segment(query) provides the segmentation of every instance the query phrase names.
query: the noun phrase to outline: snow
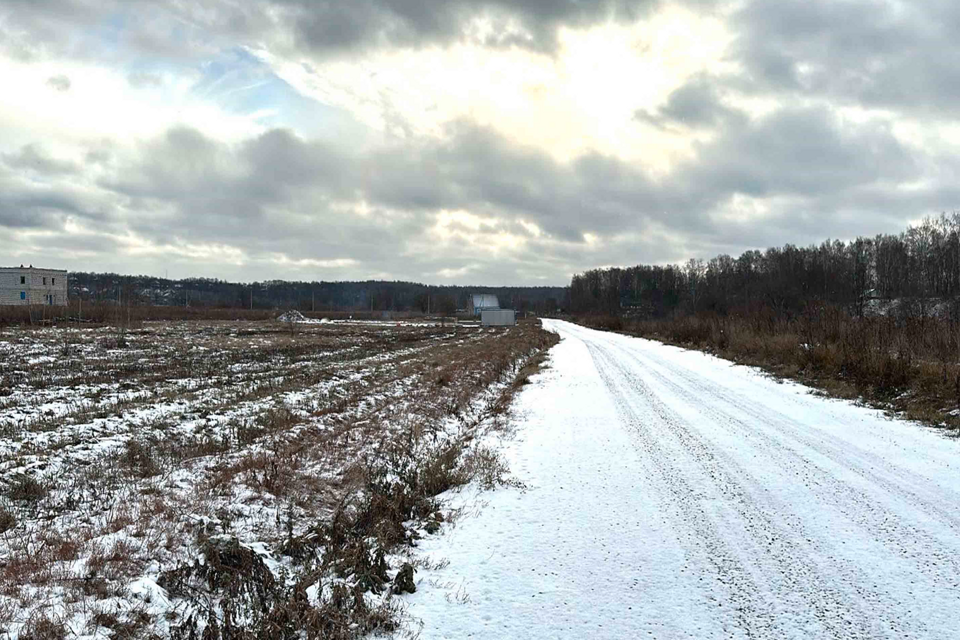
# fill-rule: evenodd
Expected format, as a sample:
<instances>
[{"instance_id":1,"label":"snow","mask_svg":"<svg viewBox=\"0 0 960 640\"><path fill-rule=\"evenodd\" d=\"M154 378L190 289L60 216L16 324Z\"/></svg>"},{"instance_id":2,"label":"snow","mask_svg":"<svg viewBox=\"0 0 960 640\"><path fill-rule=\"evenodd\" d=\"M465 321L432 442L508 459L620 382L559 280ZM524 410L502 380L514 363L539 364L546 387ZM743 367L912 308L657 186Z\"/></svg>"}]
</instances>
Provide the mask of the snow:
<instances>
[{"instance_id":1,"label":"snow","mask_svg":"<svg viewBox=\"0 0 960 640\"><path fill-rule=\"evenodd\" d=\"M521 638L955 638L960 628L956 615L960 590L960 442L917 424L887 419L878 411L816 396L801 385L778 382L757 371L704 354L546 320L564 339L551 353L550 367L519 395L515 409L517 436L504 451L514 474L527 488L448 496L468 514L420 542L419 552L432 567L417 572L418 592L405 597L413 623L402 633L423 638L514 637Z\"/></svg>"},{"instance_id":2,"label":"snow","mask_svg":"<svg viewBox=\"0 0 960 640\"><path fill-rule=\"evenodd\" d=\"M302 327L294 337L265 323L156 323L126 333L124 349L110 349L116 329L4 329L0 356L0 490L24 476L39 481L49 492L36 505L0 496L0 507L16 514L16 527L0 535L0 560L7 568L7 584L0 598L0 638L19 638L26 622L41 615L64 622L76 637L109 637L112 632L96 622L98 610L132 621L143 611L153 617L150 630L163 638L190 613L190 600L164 590L156 583L164 572L197 560L200 541L215 535L230 535L259 556L278 580L289 580L300 568L278 551L292 522L294 536L326 516L348 464L374 452L386 436L409 428L414 420L436 420L432 362L456 356L456 348L496 337L493 333L474 331L398 330L393 322L351 327L323 321L326 327ZM280 495L264 487L255 469L234 471L231 466L272 454L280 440L315 442L349 424L333 447L323 446L298 458L283 471L306 483ZM508 382L504 379L470 398L457 417L444 413L436 437L452 437L469 421L485 416ZM145 448L159 468L142 476L134 459L125 457L135 443ZM296 416L294 424L271 426L270 421L278 409ZM266 432L244 441L238 432L263 426ZM182 459L166 453L166 446L190 453ZM206 441L217 446L211 455L198 446ZM403 558L389 558L396 570ZM324 589L336 583L324 578Z\"/></svg>"},{"instance_id":3,"label":"snow","mask_svg":"<svg viewBox=\"0 0 960 640\"><path fill-rule=\"evenodd\" d=\"M160 610L166 609L170 603L169 599L165 590L158 585L153 578L144 576L132 582L128 587L129 592L134 596L148 603L155 603Z\"/></svg>"},{"instance_id":4,"label":"snow","mask_svg":"<svg viewBox=\"0 0 960 640\"><path fill-rule=\"evenodd\" d=\"M450 323L443 320L433 320L425 318L420 318L412 320L358 320L351 319L330 320L329 318L313 319L304 316L300 311L292 310L284 313L276 318L278 322L294 324L328 324L385 327L393 326L416 327L432 327L443 326ZM476 323L468 322L453 323L463 327L477 327Z\"/></svg>"}]
</instances>

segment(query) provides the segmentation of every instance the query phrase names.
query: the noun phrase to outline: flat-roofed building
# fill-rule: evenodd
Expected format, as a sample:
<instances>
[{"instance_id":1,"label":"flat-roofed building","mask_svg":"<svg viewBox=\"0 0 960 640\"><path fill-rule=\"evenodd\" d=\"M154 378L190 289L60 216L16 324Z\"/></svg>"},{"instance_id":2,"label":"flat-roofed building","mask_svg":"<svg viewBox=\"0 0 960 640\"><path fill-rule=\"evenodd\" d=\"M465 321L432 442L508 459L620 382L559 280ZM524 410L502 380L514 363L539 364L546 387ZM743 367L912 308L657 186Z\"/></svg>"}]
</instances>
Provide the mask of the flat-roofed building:
<instances>
[{"instance_id":1,"label":"flat-roofed building","mask_svg":"<svg viewBox=\"0 0 960 640\"><path fill-rule=\"evenodd\" d=\"M68 300L67 285L67 270L36 268L32 266L26 267L22 265L18 267L0 267L0 305L37 305L60 306L66 305Z\"/></svg>"}]
</instances>

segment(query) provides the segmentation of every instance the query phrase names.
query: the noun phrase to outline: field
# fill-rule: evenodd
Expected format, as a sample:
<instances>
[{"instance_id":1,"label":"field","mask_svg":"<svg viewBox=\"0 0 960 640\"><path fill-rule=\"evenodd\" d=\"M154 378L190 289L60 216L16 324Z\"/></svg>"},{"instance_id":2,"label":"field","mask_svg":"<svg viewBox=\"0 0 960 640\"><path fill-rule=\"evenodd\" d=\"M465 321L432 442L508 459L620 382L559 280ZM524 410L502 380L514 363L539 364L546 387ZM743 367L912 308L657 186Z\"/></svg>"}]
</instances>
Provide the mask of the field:
<instances>
[{"instance_id":1,"label":"field","mask_svg":"<svg viewBox=\"0 0 960 640\"><path fill-rule=\"evenodd\" d=\"M486 442L505 427L510 400L557 338L533 323L502 330L406 323L310 323L181 321L137 323L136 327L13 327L0 330L0 626L2 638L120 637L147 638L356 637L370 631L394 629L399 616L393 595L411 589L418 561L410 549L418 537L433 533L452 517L434 496L472 480L488 486L508 480L508 471Z\"/></svg>"}]
</instances>

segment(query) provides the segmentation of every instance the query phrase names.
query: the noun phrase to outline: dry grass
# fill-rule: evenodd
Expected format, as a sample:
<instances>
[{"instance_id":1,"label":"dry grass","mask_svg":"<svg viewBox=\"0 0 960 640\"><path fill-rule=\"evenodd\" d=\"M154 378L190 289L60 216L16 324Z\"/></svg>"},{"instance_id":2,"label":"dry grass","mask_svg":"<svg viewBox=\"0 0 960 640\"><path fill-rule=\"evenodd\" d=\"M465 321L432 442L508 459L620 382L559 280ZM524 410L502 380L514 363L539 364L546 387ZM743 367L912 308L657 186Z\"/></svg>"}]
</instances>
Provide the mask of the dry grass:
<instances>
[{"instance_id":1,"label":"dry grass","mask_svg":"<svg viewBox=\"0 0 960 640\"><path fill-rule=\"evenodd\" d=\"M106 325L131 328L140 326L144 322L172 322L176 321L205 322L240 321L249 322L271 321L282 313L275 308L255 309L235 307L155 305L147 304L118 305L114 302L80 302L74 299L66 306L51 306L43 305L21 306L0 305L0 326L97 325ZM300 311L305 317L314 319L327 318L333 320L379 320L384 316L384 311ZM423 313L412 311L390 311L390 316L393 320L423 318Z\"/></svg>"},{"instance_id":2,"label":"dry grass","mask_svg":"<svg viewBox=\"0 0 960 640\"><path fill-rule=\"evenodd\" d=\"M787 319L770 313L697 317L687 316L664 320L644 320L609 317L583 319L587 325L655 339L680 346L708 351L743 364L762 367L776 376L798 380L833 396L860 400L910 419L960 432L960 323L938 318L886 317L855 318L838 308L816 306L803 315Z\"/></svg>"}]
</instances>

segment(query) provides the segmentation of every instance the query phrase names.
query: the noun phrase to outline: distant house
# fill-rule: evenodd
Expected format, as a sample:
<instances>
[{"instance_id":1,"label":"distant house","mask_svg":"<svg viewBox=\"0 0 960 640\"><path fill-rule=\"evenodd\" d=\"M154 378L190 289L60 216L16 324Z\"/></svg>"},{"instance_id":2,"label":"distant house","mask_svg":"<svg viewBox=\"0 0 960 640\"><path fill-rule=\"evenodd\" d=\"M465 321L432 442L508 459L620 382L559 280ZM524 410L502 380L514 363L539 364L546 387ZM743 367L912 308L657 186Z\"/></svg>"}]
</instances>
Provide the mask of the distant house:
<instances>
[{"instance_id":1,"label":"distant house","mask_svg":"<svg viewBox=\"0 0 960 640\"><path fill-rule=\"evenodd\" d=\"M26 267L12 267L0 268L0 305L37 305L60 306L66 305L68 300L67 287L67 270L34 268L33 266Z\"/></svg>"},{"instance_id":2,"label":"distant house","mask_svg":"<svg viewBox=\"0 0 960 640\"><path fill-rule=\"evenodd\" d=\"M496 295L488 294L473 294L471 297L471 308L468 310L472 316L480 317L484 310L496 309L500 309L500 305Z\"/></svg>"}]
</instances>

